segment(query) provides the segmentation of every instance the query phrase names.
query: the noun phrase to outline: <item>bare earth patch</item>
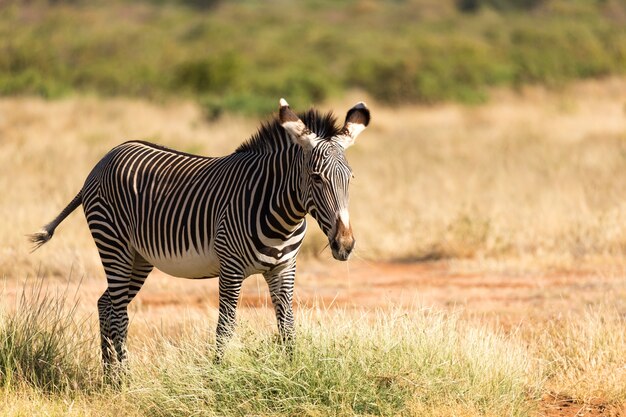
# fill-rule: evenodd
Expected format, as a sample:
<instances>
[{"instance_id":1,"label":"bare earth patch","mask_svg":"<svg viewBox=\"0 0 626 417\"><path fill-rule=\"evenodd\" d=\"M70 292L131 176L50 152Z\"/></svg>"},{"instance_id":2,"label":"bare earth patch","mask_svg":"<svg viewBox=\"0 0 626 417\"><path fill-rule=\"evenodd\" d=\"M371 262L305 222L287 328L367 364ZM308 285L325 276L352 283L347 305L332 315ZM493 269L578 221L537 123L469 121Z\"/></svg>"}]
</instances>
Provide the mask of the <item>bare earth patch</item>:
<instances>
[{"instance_id":1,"label":"bare earth patch","mask_svg":"<svg viewBox=\"0 0 626 417\"><path fill-rule=\"evenodd\" d=\"M626 308L626 296L625 267L618 265L570 270L561 269L524 271L517 268L480 271L476 267L455 262L405 263L375 263L363 261L351 261L347 263L309 261L299 268L296 281L295 307L349 308L368 309L410 308L418 305L464 311L467 315L496 320L502 325L553 319L566 312L581 311L590 306L603 303L617 303ZM173 306L204 309L217 306L217 280L193 281L174 278L156 270L150 277L135 302L139 311L145 309L154 310ZM261 276L251 276L244 284L239 306L245 308L272 307L265 282Z\"/></svg>"}]
</instances>

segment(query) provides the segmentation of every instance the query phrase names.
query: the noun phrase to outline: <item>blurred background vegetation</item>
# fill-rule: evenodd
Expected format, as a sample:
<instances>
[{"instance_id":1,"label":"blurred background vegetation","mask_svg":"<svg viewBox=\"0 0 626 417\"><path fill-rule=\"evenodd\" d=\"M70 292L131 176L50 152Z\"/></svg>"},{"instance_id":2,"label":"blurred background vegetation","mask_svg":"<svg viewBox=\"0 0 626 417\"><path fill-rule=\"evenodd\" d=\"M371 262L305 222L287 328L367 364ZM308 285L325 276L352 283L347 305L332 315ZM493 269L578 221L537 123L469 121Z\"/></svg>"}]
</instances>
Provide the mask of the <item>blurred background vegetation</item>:
<instances>
[{"instance_id":1,"label":"blurred background vegetation","mask_svg":"<svg viewBox=\"0 0 626 417\"><path fill-rule=\"evenodd\" d=\"M0 95L34 94L53 99L76 92L106 96L119 95L164 99L171 96L193 98L201 104L210 119L225 112L264 113L274 109L276 97L288 96L294 107L301 108L337 96L350 89L362 89L380 102L390 104L458 101L471 104L487 101L490 86L518 87L538 83L557 88L570 80L626 73L626 3L620 0L407 0L383 1L365 0L333 1L244 0L227 2L218 0L43 0L0 2Z\"/></svg>"}]
</instances>

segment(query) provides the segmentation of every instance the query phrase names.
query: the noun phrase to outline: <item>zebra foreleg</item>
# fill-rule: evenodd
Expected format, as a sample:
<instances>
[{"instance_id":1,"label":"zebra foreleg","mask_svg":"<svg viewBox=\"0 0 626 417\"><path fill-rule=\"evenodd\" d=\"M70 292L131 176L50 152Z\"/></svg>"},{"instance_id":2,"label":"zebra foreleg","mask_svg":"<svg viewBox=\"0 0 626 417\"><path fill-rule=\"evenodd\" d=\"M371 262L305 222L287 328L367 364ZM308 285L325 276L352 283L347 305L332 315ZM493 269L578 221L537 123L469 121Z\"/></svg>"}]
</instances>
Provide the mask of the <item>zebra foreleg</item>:
<instances>
[{"instance_id":1,"label":"zebra foreleg","mask_svg":"<svg viewBox=\"0 0 626 417\"><path fill-rule=\"evenodd\" d=\"M280 339L289 350L291 350L295 339L294 322L292 302L295 277L295 262L284 267L267 272L264 276L268 285L276 316L279 335Z\"/></svg>"},{"instance_id":2,"label":"zebra foreleg","mask_svg":"<svg viewBox=\"0 0 626 417\"><path fill-rule=\"evenodd\" d=\"M221 268L219 280L219 314L216 332L216 351L215 362L220 363L223 357L225 346L232 336L234 331L236 315L236 310L240 292L244 277L242 273L236 268Z\"/></svg>"}]
</instances>

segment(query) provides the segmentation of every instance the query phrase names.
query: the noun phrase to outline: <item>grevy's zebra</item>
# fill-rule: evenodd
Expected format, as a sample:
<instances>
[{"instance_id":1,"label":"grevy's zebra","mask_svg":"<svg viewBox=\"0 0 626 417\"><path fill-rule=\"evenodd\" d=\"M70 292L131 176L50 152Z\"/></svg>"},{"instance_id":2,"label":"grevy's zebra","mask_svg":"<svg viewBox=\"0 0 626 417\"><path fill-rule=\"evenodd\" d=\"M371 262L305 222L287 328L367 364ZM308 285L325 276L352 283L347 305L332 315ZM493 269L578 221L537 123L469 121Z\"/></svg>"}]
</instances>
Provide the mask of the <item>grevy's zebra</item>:
<instances>
[{"instance_id":1,"label":"grevy's zebra","mask_svg":"<svg viewBox=\"0 0 626 417\"><path fill-rule=\"evenodd\" d=\"M292 299L297 255L306 230L305 214L310 213L327 236L335 260L347 260L355 244L348 215L348 186L352 175L343 152L369 123L370 113L363 102L348 110L343 127L338 127L332 114L321 115L315 109L297 116L281 98L278 120L264 124L253 137L228 156L213 158L188 154L145 142L131 141L115 147L99 162L88 176L82 189L58 217L31 238L38 248L50 239L59 223L81 204L104 267L109 287L98 300L103 361L105 365L126 359L125 345L128 323L127 306L138 292L154 266L171 275L188 278L219 278L219 315L216 333L218 360L234 327L236 306L244 277L254 273L262 273L268 284L281 338L288 341L293 335Z\"/></svg>"}]
</instances>

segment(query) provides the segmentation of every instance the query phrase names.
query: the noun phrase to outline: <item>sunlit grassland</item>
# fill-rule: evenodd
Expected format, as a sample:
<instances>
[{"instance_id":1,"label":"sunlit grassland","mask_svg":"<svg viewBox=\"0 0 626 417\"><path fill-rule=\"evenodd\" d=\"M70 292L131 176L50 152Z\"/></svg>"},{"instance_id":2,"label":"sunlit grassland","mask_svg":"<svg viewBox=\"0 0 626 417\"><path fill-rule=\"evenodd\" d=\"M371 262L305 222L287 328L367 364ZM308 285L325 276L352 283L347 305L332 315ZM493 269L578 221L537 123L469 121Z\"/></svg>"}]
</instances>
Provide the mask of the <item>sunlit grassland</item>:
<instances>
[{"instance_id":1,"label":"sunlit grassland","mask_svg":"<svg viewBox=\"0 0 626 417\"><path fill-rule=\"evenodd\" d=\"M77 194L90 170L109 149L125 140L143 139L192 153L217 156L231 152L260 126L284 97L299 111L314 103L320 110L334 110L340 120L355 101L366 100L372 111L372 124L346 154L355 174L351 189L351 220L357 241L355 262L446 260L488 269L492 264L526 271L564 267L568 271L617 264L616 281L622 277L626 242L626 81L621 78L597 78L626 72L626 11L620 1L528 1L532 8L497 8L499 0L485 0L475 13L461 13L455 1L215 2L211 9L194 8L193 1L6 1L0 8L0 95L32 94L0 98L0 278L6 279L0 295L0 414L11 416L52 415L99 416L278 415L535 416L546 398L561 398L618 411L626 402L625 317L617 302L600 305L594 297L605 288L616 289L606 300L615 300L622 288L600 286L563 295L562 314L538 313L518 324L499 325L463 311L389 305L384 311L297 306L297 341L291 357L278 345L271 309L240 308L238 329L223 365L213 363L215 309L192 313L177 304L156 312L136 301L131 307L129 371L120 388L102 384L94 300L105 284L99 260L80 209L59 226L52 241L32 255L25 236L52 219ZM37 276L86 283L78 293L90 302L75 301L66 293L28 291L13 304L19 281ZM329 256L325 239L312 219L299 265ZM540 278L530 296L543 297ZM553 296L560 288L545 289Z\"/></svg>"},{"instance_id":2,"label":"sunlit grassland","mask_svg":"<svg viewBox=\"0 0 626 417\"><path fill-rule=\"evenodd\" d=\"M624 314L611 305L589 305L585 314L563 312L555 321L524 323L512 330L468 318L462 313L421 308L382 311L297 308L298 340L291 360L276 343L275 324L269 309L239 311L239 328L223 365L213 364L212 353L215 310L198 317L184 312L154 318L140 309L129 331L130 373L119 390L102 384L98 358L97 327L94 316L83 317L84 305L72 312L73 302L52 294L43 299L28 292L23 304L15 309L6 293L1 293L0 340L1 380L0 407L5 415L221 415L225 414L296 415L455 415L516 416L533 415L546 395L617 408L626 401ZM351 219L357 239L356 260L465 260L479 264L517 262L524 268L589 265L622 261L626 245L624 190L626 186L626 122L624 116L625 80L581 83L558 92L533 87L517 93L494 91L492 103L469 107L455 105L386 107L357 91L342 99L318 104L320 110L334 109L340 119L353 103L366 98L374 120L347 155L355 174L351 190ZM79 96L51 102L35 98L4 98L0 103L0 215L7 221L0 231L0 275L13 285L26 276L68 277L72 285L81 277L104 285L101 267L82 214L76 212L58 228L53 241L31 255L25 236L53 218L78 191L89 171L107 150L126 139L145 139L185 151L211 155L226 155L254 132L260 120L230 115L208 122L199 107L187 100L155 102L126 99L105 100ZM301 261L318 257L326 241L312 221Z\"/></svg>"},{"instance_id":3,"label":"sunlit grassland","mask_svg":"<svg viewBox=\"0 0 626 417\"><path fill-rule=\"evenodd\" d=\"M355 257L368 260L510 259L537 264L567 265L621 258L626 250L626 204L622 195L626 185L626 126L623 97L626 91L624 80L616 79L581 84L556 94L539 88L526 90L521 94L497 93L493 104L471 107L452 105L389 108L370 101L373 123L346 154L355 174L351 187L351 220L357 241ZM128 139L144 139L185 151L215 156L230 153L257 129L259 120L230 115L208 123L196 105L182 100L160 104L124 99L109 100L79 97L53 102L30 98L0 100L0 190L0 213L8 222L0 231L0 270L3 276L35 275L39 271L67 277L73 267L76 276L101 276L101 267L83 216L77 211L59 227L52 242L31 255L24 235L34 232L51 219L77 194L90 170L110 148ZM301 258L321 256L326 240L313 220ZM333 109L340 119L354 102L368 97L358 92L344 100L319 104L318 109Z\"/></svg>"}]
</instances>

